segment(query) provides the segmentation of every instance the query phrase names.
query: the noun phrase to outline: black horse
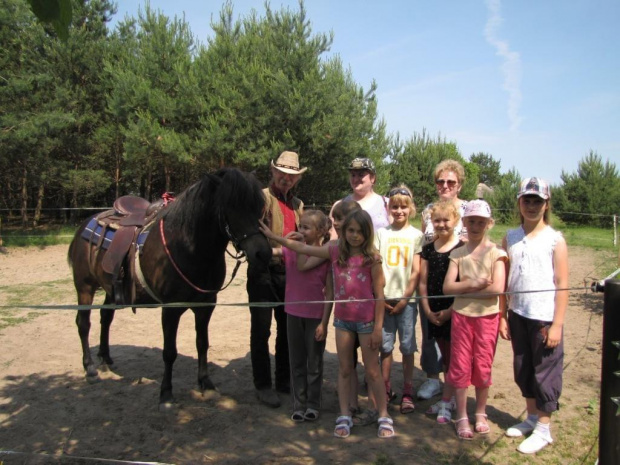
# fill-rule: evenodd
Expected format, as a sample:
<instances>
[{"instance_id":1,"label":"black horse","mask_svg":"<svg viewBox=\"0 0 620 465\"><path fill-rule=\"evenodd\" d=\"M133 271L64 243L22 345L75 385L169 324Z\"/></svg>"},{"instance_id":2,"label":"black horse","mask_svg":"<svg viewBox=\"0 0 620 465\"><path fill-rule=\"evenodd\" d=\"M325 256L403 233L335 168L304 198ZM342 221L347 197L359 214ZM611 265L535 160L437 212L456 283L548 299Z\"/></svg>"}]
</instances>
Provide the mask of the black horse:
<instances>
[{"instance_id":1,"label":"black horse","mask_svg":"<svg viewBox=\"0 0 620 465\"><path fill-rule=\"evenodd\" d=\"M258 230L258 221L263 212L264 200L260 185L253 175L230 168L225 168L205 177L188 188L173 202L161 210L143 229L141 251L136 252L134 244L124 264L133 285L131 297L127 303L134 307L147 303L162 303L162 322L164 339L163 356L165 368L160 394L160 409L174 403L172 392L172 369L177 356L176 336L180 318L187 309L164 305L173 302L216 303L217 293L222 287L226 276L225 253L229 241L239 250L243 251L251 267L266 272L271 255L271 249L266 239ZM102 268L108 250L85 239L84 229L93 225L91 217L80 226L70 246L68 256L80 305L91 305L97 289L104 288L106 304L115 303L115 290L111 275ZM208 327L214 306L191 307L195 317L196 341L198 360L198 382L200 390L215 389L207 372ZM98 371L91 357L89 345L90 311L78 309L76 321L83 351L83 363L88 380L98 379ZM101 312L101 336L98 355L104 365L114 364L109 351L109 330L116 310L103 308Z\"/></svg>"}]
</instances>

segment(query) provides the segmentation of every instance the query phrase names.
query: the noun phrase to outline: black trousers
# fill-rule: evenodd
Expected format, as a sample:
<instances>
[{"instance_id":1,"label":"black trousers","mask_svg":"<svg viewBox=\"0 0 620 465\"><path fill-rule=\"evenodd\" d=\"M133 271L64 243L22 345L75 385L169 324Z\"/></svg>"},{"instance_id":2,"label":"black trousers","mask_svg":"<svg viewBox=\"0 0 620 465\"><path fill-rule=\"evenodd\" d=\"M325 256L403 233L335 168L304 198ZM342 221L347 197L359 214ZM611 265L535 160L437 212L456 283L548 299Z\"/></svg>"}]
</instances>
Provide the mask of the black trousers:
<instances>
[{"instance_id":1,"label":"black trousers","mask_svg":"<svg viewBox=\"0 0 620 465\"><path fill-rule=\"evenodd\" d=\"M257 302L281 302L281 305L275 305L266 307L250 305L251 321L250 349L254 384L257 389L267 389L272 387L270 358L269 351L269 340L271 333L272 315L276 321L275 362L275 389L287 389L290 385L290 370L287 331L287 319L284 307L285 285L285 274L279 269L270 268L269 277L254 274L252 270L248 269L247 291L250 304Z\"/></svg>"}]
</instances>

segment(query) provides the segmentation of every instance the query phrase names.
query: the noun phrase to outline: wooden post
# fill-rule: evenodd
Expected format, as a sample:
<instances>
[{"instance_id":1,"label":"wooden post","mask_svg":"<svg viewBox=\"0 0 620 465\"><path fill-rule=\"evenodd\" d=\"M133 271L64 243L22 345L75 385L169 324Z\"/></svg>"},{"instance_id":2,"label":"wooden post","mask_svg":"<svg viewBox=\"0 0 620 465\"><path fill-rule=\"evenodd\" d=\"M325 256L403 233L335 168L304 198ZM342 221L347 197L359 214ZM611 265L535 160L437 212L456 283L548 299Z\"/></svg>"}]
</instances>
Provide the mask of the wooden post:
<instances>
[{"instance_id":1,"label":"wooden post","mask_svg":"<svg viewBox=\"0 0 620 465\"><path fill-rule=\"evenodd\" d=\"M600 399L599 448L599 465L620 465L620 334L620 280L607 279L604 286L604 308L602 354L601 388Z\"/></svg>"}]
</instances>

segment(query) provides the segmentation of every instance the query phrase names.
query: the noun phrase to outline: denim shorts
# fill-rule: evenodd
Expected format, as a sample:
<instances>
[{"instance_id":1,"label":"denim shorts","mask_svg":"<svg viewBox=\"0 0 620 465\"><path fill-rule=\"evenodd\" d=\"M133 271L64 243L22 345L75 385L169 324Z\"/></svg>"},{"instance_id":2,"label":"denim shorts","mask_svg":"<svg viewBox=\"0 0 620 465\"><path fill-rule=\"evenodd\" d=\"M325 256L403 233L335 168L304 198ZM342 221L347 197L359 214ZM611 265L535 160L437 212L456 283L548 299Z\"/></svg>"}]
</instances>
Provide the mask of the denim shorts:
<instances>
[{"instance_id":1,"label":"denim shorts","mask_svg":"<svg viewBox=\"0 0 620 465\"><path fill-rule=\"evenodd\" d=\"M345 321L338 319L334 319L333 326L338 329L354 333L361 334L371 334L374 329L374 321L366 322L353 322Z\"/></svg>"},{"instance_id":2,"label":"denim shorts","mask_svg":"<svg viewBox=\"0 0 620 465\"><path fill-rule=\"evenodd\" d=\"M383 337L381 349L383 353L391 353L394 349L396 338L396 333L398 333L400 344L400 352L405 355L412 355L417 349L415 334L415 326L417 318L418 310L416 301L410 301L405 307L401 314L391 315L386 311L384 318L384 324L382 332Z\"/></svg>"}]
</instances>

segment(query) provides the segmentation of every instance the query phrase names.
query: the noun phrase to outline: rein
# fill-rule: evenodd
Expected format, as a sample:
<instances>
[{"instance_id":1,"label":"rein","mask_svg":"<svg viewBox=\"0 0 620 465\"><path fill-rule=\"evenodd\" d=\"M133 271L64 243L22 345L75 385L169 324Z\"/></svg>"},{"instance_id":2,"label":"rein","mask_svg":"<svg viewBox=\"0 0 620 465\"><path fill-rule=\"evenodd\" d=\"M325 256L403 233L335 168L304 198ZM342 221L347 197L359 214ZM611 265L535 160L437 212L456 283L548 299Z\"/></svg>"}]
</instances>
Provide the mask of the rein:
<instances>
[{"instance_id":1,"label":"rein","mask_svg":"<svg viewBox=\"0 0 620 465\"><path fill-rule=\"evenodd\" d=\"M237 246L233 241L238 256L234 256L227 251L228 254L237 261L230 280L227 284L218 290L207 290L200 288L191 282L182 272L174 260L170 252L165 238L164 227L164 221L163 217L160 221L160 233L164 249L169 260L180 277L191 287L198 292L207 294L208 293L216 293L227 288L235 277L238 270L242 262L240 259L245 256L243 252L239 253ZM227 230L228 233L228 226L226 226Z\"/></svg>"},{"instance_id":2,"label":"rein","mask_svg":"<svg viewBox=\"0 0 620 465\"><path fill-rule=\"evenodd\" d=\"M258 234L262 234L258 230L253 232L249 234L245 234L239 239L236 238L231 231L229 226L227 222L224 222L224 231L227 236L235 249L237 255L232 255L226 248L226 252L234 259L239 260L245 257L245 253L240 247L241 243L252 236Z\"/></svg>"}]
</instances>

